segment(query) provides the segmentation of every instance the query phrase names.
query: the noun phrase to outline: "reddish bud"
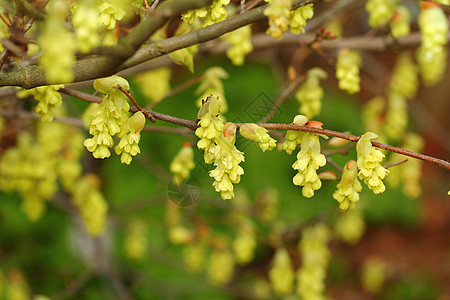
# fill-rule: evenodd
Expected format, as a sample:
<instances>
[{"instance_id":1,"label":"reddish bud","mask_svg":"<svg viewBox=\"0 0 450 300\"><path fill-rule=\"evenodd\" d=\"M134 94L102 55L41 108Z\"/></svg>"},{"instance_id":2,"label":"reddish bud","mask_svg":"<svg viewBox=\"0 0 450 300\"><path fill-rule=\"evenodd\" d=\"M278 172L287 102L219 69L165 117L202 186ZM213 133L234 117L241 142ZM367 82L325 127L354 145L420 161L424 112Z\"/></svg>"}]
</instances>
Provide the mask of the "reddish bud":
<instances>
[{"instance_id":1,"label":"reddish bud","mask_svg":"<svg viewBox=\"0 0 450 300\"><path fill-rule=\"evenodd\" d=\"M338 180L338 177L334 172L330 171L326 171L319 174L318 173L318 177L322 180L328 180L332 181L334 180Z\"/></svg>"},{"instance_id":2,"label":"reddish bud","mask_svg":"<svg viewBox=\"0 0 450 300\"><path fill-rule=\"evenodd\" d=\"M308 120L310 121L306 122L305 126L313 127L315 128L319 128L324 124L321 122L312 120Z\"/></svg>"}]
</instances>

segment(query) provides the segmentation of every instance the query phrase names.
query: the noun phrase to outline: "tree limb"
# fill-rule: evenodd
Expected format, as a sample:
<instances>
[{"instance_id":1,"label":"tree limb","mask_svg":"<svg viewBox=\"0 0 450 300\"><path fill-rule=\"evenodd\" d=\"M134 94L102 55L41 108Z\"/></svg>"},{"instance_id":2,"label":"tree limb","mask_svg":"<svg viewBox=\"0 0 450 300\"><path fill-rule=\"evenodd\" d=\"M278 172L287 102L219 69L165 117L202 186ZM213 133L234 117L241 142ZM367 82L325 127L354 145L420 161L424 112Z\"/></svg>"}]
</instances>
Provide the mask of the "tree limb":
<instances>
[{"instance_id":1,"label":"tree limb","mask_svg":"<svg viewBox=\"0 0 450 300\"><path fill-rule=\"evenodd\" d=\"M209 4L213 0L175 0L166 2L156 8L155 16L148 18L141 23L130 33L119 41L118 45L110 47L105 47L100 49L100 56L78 61L73 65L74 78L74 82L76 82L108 76L115 74L121 69L120 66L123 62L134 54L137 50L154 32L165 24L170 18L190 9L194 9L203 7ZM0 86L20 86L27 89L48 84L45 78L44 69L39 66L22 66L13 71L6 73L0 73ZM61 84L67 82L57 82Z\"/></svg>"},{"instance_id":2,"label":"tree limb","mask_svg":"<svg viewBox=\"0 0 450 300\"><path fill-rule=\"evenodd\" d=\"M358 141L360 137L346 133L339 132L326 129L318 128L307 126L301 126L293 124L258 123L258 125L270 130L290 130L308 132L341 138L347 140L354 142ZM372 145L375 147L404 155L433 163L438 165L450 171L450 163L444 160L426 155L414 152L401 148L379 142L371 141ZM155 119L186 127L193 131L198 128L197 121L183 119L151 111L151 113ZM68 94L86 101L101 103L102 98L78 91L65 88L58 90L64 93ZM135 112L140 111L135 107L130 105L130 112ZM246 123L235 123L238 128Z\"/></svg>"}]
</instances>

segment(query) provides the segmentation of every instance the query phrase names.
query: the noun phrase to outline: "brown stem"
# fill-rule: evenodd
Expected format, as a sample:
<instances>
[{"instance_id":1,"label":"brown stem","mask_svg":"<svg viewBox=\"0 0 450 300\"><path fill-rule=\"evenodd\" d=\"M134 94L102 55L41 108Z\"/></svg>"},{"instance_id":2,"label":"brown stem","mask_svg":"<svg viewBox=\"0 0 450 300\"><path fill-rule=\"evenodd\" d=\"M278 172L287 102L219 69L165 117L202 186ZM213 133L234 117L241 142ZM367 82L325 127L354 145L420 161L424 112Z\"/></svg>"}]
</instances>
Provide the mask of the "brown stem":
<instances>
[{"instance_id":1,"label":"brown stem","mask_svg":"<svg viewBox=\"0 0 450 300\"><path fill-rule=\"evenodd\" d=\"M289 130L309 132L319 134L336 137L354 142L358 141L360 137L345 133L325 129L306 126L301 126L293 124L260 123L257 124L269 130ZM386 150L433 163L438 165L450 171L450 163L441 159L399 148L394 146L372 141L372 145L378 148ZM198 126L196 121L188 120L183 119L155 112L151 112L152 116L156 119L164 121L189 128L191 130L196 130ZM59 91L71 95L90 102L101 102L101 98L78 91L64 88ZM130 108L130 112L135 112L140 110L132 105ZM236 123L237 127L239 127L247 123Z\"/></svg>"},{"instance_id":2,"label":"brown stem","mask_svg":"<svg viewBox=\"0 0 450 300\"><path fill-rule=\"evenodd\" d=\"M383 166L383 167L387 169L391 167L399 165L407 162L408 160L409 159L404 159L404 160L397 162L393 163Z\"/></svg>"},{"instance_id":3,"label":"brown stem","mask_svg":"<svg viewBox=\"0 0 450 300\"><path fill-rule=\"evenodd\" d=\"M261 124L257 124L267 129L280 130L293 130L309 132L320 134L337 137L355 142L359 141L359 137L350 134L338 132L326 129L317 128L305 126L301 126L293 124L282 124L265 123ZM386 150L426 161L434 163L450 171L450 163L444 160L418 153L413 152L408 150L385 144L373 141L372 140L372 145L378 148ZM243 124L241 124L235 124L239 126Z\"/></svg>"},{"instance_id":4,"label":"brown stem","mask_svg":"<svg viewBox=\"0 0 450 300\"><path fill-rule=\"evenodd\" d=\"M152 115L152 114L151 110L146 110L141 107L134 98L130 92L125 90L123 87L119 86L119 90L126 95L139 111L141 111L147 119L151 120L152 123L155 123L155 119Z\"/></svg>"}]
</instances>

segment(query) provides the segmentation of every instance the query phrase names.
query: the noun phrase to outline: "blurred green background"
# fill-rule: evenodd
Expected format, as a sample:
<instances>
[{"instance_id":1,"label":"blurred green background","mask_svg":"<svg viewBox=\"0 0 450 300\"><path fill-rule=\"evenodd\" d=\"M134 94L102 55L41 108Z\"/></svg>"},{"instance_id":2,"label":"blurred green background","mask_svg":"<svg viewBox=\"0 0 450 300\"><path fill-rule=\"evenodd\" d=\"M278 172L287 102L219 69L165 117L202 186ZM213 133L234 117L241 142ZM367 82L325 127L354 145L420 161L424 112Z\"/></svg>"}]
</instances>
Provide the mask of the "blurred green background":
<instances>
[{"instance_id":1,"label":"blurred green background","mask_svg":"<svg viewBox=\"0 0 450 300\"><path fill-rule=\"evenodd\" d=\"M258 278L266 278L274 250L268 245L260 242L253 262L249 266L236 267L234 281L225 287L216 287L210 284L204 272L194 276L184 268L182 253L184 246L169 243L165 219L170 183L169 165L184 141L191 141L180 135L150 132L143 132L140 144L141 152L129 166L122 164L116 154L102 161L94 160L86 150L83 160L85 166L98 171L102 181L102 190L109 205L109 223L107 231L102 238L94 241L80 231L79 220L58 205L50 202L43 218L31 224L20 210L20 200L16 195L0 194L0 269L6 273L18 269L34 293L48 296L52 299L125 299L123 295L131 294L134 299L240 299L251 293L251 284ZM334 241L331 246L333 256L327 279L327 293L339 299L351 299L350 290L364 299L435 299L442 294L442 281L426 269L418 269L413 273L403 270L391 277L382 291L374 295L363 293L359 279L359 268L365 258L362 244L375 242L378 229L426 239L422 226L424 205L422 199L409 199L402 193L401 188L388 188L386 192L376 196L364 186L360 203L371 239L363 238L360 245L350 246ZM246 172L237 186L252 202L266 187L274 187L278 193L279 209L278 218L286 228L301 226L321 220L331 225L340 213L336 202L332 197L337 182L323 182L323 186L311 200L302 197L300 187L293 185L292 178L296 173L291 166L296 157L276 150L264 153L255 145L237 137L237 147L245 153L245 162L241 164ZM265 115L282 92L282 84L274 67L268 62L249 62L243 67L236 67L225 61L215 58L198 64L193 75L178 66L171 82L173 87L202 72L209 66L222 66L230 75L224 82L225 93L230 108L225 116L228 121L243 122L255 122ZM233 209L233 201L223 201L211 185L213 181L206 172L213 168L202 163L203 153L195 149L196 166L192 173L193 182L199 185L201 197L197 205L181 208L185 227L193 229L195 225L192 220L198 218L207 223L211 231L233 238L236 229L226 218ZM322 112L316 119L324 123L324 128L340 131L347 131L357 135L364 133L360 115L362 104L326 86ZM154 106L155 111L191 120L196 118L195 91L198 85L194 85ZM148 250L142 260L134 261L124 255L124 244L129 222L137 219L143 221L147 228ZM283 104L271 122L290 123L298 111L298 103L291 95ZM79 100L65 97L66 104L75 115L83 111L87 104ZM345 155L336 154L330 157L342 167L349 159L357 159L354 147ZM142 105L145 101L138 87L131 81L131 92ZM97 243L101 244L99 253L89 254L89 248ZM260 232L269 234L270 228L265 224L257 223ZM442 184L440 193L445 192L445 178L439 177ZM335 170L328 165L318 171ZM155 125L174 126L158 121ZM425 197L436 193L425 190ZM401 263L408 263L407 252ZM61 193L58 197L69 197Z\"/></svg>"}]
</instances>

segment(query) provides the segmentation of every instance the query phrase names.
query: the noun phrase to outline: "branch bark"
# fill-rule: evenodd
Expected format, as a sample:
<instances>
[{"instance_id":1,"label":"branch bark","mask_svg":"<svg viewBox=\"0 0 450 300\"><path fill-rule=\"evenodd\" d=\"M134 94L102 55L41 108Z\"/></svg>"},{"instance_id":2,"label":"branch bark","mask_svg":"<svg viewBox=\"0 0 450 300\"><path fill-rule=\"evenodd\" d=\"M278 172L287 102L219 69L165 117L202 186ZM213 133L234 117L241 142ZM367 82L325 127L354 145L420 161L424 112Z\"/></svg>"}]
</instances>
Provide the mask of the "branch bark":
<instances>
[{"instance_id":1,"label":"branch bark","mask_svg":"<svg viewBox=\"0 0 450 300\"><path fill-rule=\"evenodd\" d=\"M170 18L190 9L200 8L206 6L212 2L212 0L176 0L165 2L155 10L155 16L148 18L141 23L129 34L120 40L117 46L99 48L100 56L78 61L73 65L74 78L74 82L88 80L113 75L123 68L119 66L135 53L138 49L154 32L165 24ZM13 71L6 73L0 73L0 86L20 86L27 89L48 84L46 80L43 68L39 66L22 66ZM58 82L62 84L68 82Z\"/></svg>"},{"instance_id":2,"label":"branch bark","mask_svg":"<svg viewBox=\"0 0 450 300\"><path fill-rule=\"evenodd\" d=\"M74 82L78 82L98 78L109 76L117 72L180 49L217 38L226 33L237 29L243 26L260 21L266 18L263 12L266 6L259 7L218 23L192 32L153 43L136 51L139 46L158 28L169 19L168 15L172 16L187 10L205 6L213 0L179 0L177 1L169 1L158 7L155 12L159 17L147 19L121 41L119 45L101 50L102 56L77 61L74 66ZM20 86L28 89L46 84L43 68L36 66L25 66L8 73L0 73L0 86ZM293 0L293 9L314 2L314 0ZM114 56L106 55L109 53Z\"/></svg>"},{"instance_id":3,"label":"branch bark","mask_svg":"<svg viewBox=\"0 0 450 300\"><path fill-rule=\"evenodd\" d=\"M259 123L256 124L270 130L289 130L309 132L331 136L340 138L354 142L358 141L361 137L345 133L324 129L306 126L301 126L293 124L260 123ZM372 145L375 147L404 155L433 163L438 165L450 171L450 163L444 160L426 155L414 152L401 148L390 145L372 141ZM185 127L193 131L198 128L197 121L183 119L155 112L156 111L149 111L153 116L156 119ZM81 99L90 102L94 102L101 103L102 98L78 91L65 88L58 90L64 93ZM130 108L130 112L136 112L140 110L133 106L132 106ZM238 128L246 123L235 123Z\"/></svg>"}]
</instances>

